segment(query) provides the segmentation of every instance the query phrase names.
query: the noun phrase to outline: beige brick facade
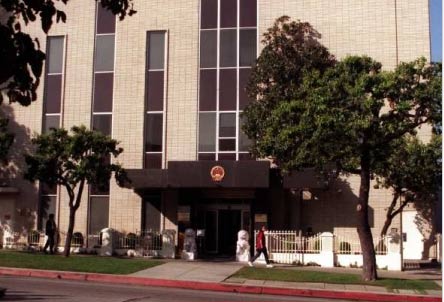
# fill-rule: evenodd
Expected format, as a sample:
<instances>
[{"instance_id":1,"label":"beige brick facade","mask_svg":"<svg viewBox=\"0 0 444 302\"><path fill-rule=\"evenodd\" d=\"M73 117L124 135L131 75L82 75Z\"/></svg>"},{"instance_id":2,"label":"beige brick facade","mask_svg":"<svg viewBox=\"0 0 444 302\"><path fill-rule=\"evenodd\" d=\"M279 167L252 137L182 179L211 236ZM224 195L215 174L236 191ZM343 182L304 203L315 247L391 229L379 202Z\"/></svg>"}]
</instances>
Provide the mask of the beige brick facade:
<instances>
[{"instance_id":1,"label":"beige brick facade","mask_svg":"<svg viewBox=\"0 0 444 302\"><path fill-rule=\"evenodd\" d=\"M117 22L116 30L112 132L112 137L120 141L124 151L119 160L125 168L143 169L146 48L146 31L166 31L167 40L166 87L166 127L164 168L168 161L177 160L193 161L197 159L199 46L199 0L173 1L135 1L136 15ZM321 0L258 0L258 37L280 16L288 15L294 20L309 21L322 35L322 42L339 58L352 54L366 54L383 63L384 68L393 69L398 62L411 60L420 56L430 57L429 14L427 0L406 0L400 1L372 0L368 1L340 0L325 1ZM62 124L66 128L82 124L90 126L95 32L95 2L90 0L69 1L65 9L68 17L66 24L57 24L50 30L50 35L62 35L66 37ZM345 180L344 188L335 183L332 191L316 193L316 199L302 204L302 224L312 226L314 230L353 228L354 207L359 183L359 178L351 177ZM130 189L121 189L112 181L110 196L109 226L127 232L141 229L141 197ZM6 108L14 122L10 128L18 135L14 150L24 150L29 144L29 136L34 133L40 133L42 128L42 101L44 82L43 78L38 93L39 99L28 108L13 106ZM17 218L17 225L32 225L36 218L38 206L38 187L22 180L23 161L19 161L17 177L12 184L20 190L16 203L16 208L29 208L32 214ZM372 211L371 224L376 231L383 225L385 209L391 198L390 192L382 190L371 190L370 204ZM77 215L76 230L87 233L88 197L86 192ZM61 230L67 228L67 197L62 188L59 198L58 216ZM39 39L43 50L46 46L46 38L36 22L29 31ZM172 228L176 222L170 209L164 217L161 227ZM174 207L178 204L171 202Z\"/></svg>"}]
</instances>

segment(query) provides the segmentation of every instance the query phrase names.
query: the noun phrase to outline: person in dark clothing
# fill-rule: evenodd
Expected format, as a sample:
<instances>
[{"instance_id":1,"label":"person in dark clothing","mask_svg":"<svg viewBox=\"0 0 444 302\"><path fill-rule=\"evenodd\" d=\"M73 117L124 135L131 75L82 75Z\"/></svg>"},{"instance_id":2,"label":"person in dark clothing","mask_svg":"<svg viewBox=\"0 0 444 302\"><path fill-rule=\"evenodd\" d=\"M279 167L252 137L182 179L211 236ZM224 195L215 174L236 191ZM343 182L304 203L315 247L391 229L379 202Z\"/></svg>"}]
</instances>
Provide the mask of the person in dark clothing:
<instances>
[{"instance_id":1,"label":"person in dark clothing","mask_svg":"<svg viewBox=\"0 0 444 302\"><path fill-rule=\"evenodd\" d=\"M56 225L54 219L54 214L49 214L49 217L46 223L45 233L48 237L44 247L43 250L46 253L47 248L49 247L49 250L52 255L54 253L55 237L56 229Z\"/></svg>"},{"instance_id":2,"label":"person in dark clothing","mask_svg":"<svg viewBox=\"0 0 444 302\"><path fill-rule=\"evenodd\" d=\"M259 257L261 253L263 253L265 258L267 268L268 267L273 267L272 263L271 265L270 263L266 246L265 237L266 225L262 226L256 237L256 253L253 257L248 263L249 266L253 267L253 262Z\"/></svg>"}]
</instances>

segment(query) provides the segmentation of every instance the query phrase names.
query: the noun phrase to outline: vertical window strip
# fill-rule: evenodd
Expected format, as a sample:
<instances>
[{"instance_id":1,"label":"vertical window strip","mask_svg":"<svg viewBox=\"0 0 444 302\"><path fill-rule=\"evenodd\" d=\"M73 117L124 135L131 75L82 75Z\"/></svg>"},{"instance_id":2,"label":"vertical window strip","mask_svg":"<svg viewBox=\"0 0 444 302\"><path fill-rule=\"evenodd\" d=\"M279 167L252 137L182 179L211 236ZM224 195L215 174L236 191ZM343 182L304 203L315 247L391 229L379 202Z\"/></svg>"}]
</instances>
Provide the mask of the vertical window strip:
<instances>
[{"instance_id":1,"label":"vertical window strip","mask_svg":"<svg viewBox=\"0 0 444 302\"><path fill-rule=\"evenodd\" d=\"M113 95L114 79L115 43L116 16L108 10L102 7L99 1L96 7L96 28L93 71L93 97L92 106L91 129L98 131L106 135L112 136ZM100 230L109 226L109 202L110 198L109 181L106 187L101 189L95 186L89 186L88 223L88 234L96 235ZM108 157L104 160L110 161L112 159ZM97 212L97 208L102 209Z\"/></svg>"},{"instance_id":2,"label":"vertical window strip","mask_svg":"<svg viewBox=\"0 0 444 302\"><path fill-rule=\"evenodd\" d=\"M65 36L50 36L47 40L47 59L45 75L45 88L43 104L43 118L42 133L48 132L50 128L59 128L61 121L62 102L64 75L64 60Z\"/></svg>"},{"instance_id":3,"label":"vertical window strip","mask_svg":"<svg viewBox=\"0 0 444 302\"><path fill-rule=\"evenodd\" d=\"M244 89L246 78L257 55L257 0L217 0L217 29L211 26L209 15L214 14L214 10L210 10L212 0L201 0L200 60L199 87L199 128L198 160L239 160L250 159L246 146L249 142L241 130L241 114L247 102L247 98ZM214 93L212 82L212 54L207 52L211 50L211 33L214 29L217 33L216 58L216 92L216 109L211 104L211 97ZM233 137L225 137L221 135L227 127L221 119L227 113L235 113L235 133ZM215 127L208 126L211 121L206 114L212 112L215 114ZM212 136L208 133L213 127L215 131ZM233 19L233 12L236 12L236 20ZM233 47L235 47L235 56L232 55ZM214 140L215 147L212 152L212 145ZM223 21L220 17L224 14ZM221 8L227 11L221 12Z\"/></svg>"},{"instance_id":4,"label":"vertical window strip","mask_svg":"<svg viewBox=\"0 0 444 302\"><path fill-rule=\"evenodd\" d=\"M63 91L64 73L65 40L65 36L49 36L47 39L47 47L46 51L47 57L45 73L45 81L43 105L42 128L42 133L46 133L52 128L59 128L61 124ZM43 230L50 213L56 214L57 196L57 187L50 188L45 184L41 182L39 190L38 226L38 229Z\"/></svg>"},{"instance_id":5,"label":"vertical window strip","mask_svg":"<svg viewBox=\"0 0 444 302\"><path fill-rule=\"evenodd\" d=\"M145 102L145 116L144 120L145 125L144 136L144 168L149 169L159 169L163 168L165 143L165 111L166 63L166 31L147 31L146 67Z\"/></svg>"}]
</instances>

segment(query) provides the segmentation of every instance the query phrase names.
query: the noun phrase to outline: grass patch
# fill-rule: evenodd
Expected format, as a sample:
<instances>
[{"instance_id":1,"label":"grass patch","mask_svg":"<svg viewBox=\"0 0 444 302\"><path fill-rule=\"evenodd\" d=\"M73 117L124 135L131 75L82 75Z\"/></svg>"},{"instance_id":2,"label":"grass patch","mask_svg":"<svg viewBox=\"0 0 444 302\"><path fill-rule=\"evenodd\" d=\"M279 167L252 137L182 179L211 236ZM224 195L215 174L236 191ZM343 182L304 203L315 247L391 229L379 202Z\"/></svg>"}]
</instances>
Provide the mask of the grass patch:
<instances>
[{"instance_id":1,"label":"grass patch","mask_svg":"<svg viewBox=\"0 0 444 302\"><path fill-rule=\"evenodd\" d=\"M72 255L67 258L60 255L51 255L25 252L5 251L0 251L0 266L6 267L25 268L48 270L70 271L77 272L116 274L129 274L162 264L164 262L157 260L151 260L127 258L107 257Z\"/></svg>"},{"instance_id":2,"label":"grass patch","mask_svg":"<svg viewBox=\"0 0 444 302\"><path fill-rule=\"evenodd\" d=\"M336 273L300 270L253 268L243 267L231 277L260 280L284 281L297 282L312 282L338 284L355 284L379 286L385 287L391 290L394 289L406 289L415 290L422 292L425 290L441 290L440 286L434 282L429 280L411 280L399 279L383 278L373 282L366 282L362 281L360 275L352 274Z\"/></svg>"}]
</instances>

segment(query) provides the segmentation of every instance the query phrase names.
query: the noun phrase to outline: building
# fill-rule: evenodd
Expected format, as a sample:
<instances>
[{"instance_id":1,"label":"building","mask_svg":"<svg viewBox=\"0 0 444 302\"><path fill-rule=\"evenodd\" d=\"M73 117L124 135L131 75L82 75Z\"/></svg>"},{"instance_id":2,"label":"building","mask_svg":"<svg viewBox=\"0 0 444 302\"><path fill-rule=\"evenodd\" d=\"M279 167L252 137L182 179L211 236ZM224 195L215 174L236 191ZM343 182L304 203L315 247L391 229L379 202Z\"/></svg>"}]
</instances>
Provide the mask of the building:
<instances>
[{"instance_id":1,"label":"building","mask_svg":"<svg viewBox=\"0 0 444 302\"><path fill-rule=\"evenodd\" d=\"M349 54L366 54L381 62L386 69L393 69L400 61L409 61L421 56L430 57L429 10L427 0L388 1L384 0L359 1L347 0L326 1L320 0L197 0L175 1L135 1L136 14L121 21L89 0L70 1L66 8L68 22L52 26L49 36L44 36L37 22L26 29L39 39L42 48L48 55L44 76L38 92L39 98L29 109L13 105L5 110L14 122L11 127L16 134L15 150L27 150L31 133L40 133L52 127L70 127L83 124L108 134L120 142L125 151L119 158L133 180L133 188L120 188L112 181L108 192L88 190L77 213L75 230L84 234L95 234L107 226L126 233L146 229L172 229L182 232L187 226L206 230L206 253L231 253L238 229L252 230L255 226L265 223L276 229L298 229L304 232L354 232L353 212L359 181L353 177L334 182L327 191L323 182L312 175L295 175L281 179L274 174L269 162L252 160L248 153L248 140L240 130L241 121L239 114L248 102L244 89L252 64L261 49L260 36L277 18L283 15L309 22L322 34L322 43L339 58ZM54 212L61 230L67 229L68 219L67 194L61 189L49 190L21 179L24 166L19 160L18 165L12 167L11 186L0 192L2 201L1 218L8 217L16 229L41 227L47 213ZM370 223L376 233L381 229L392 193L382 190L372 190ZM400 228L398 219L392 227Z\"/></svg>"}]
</instances>

